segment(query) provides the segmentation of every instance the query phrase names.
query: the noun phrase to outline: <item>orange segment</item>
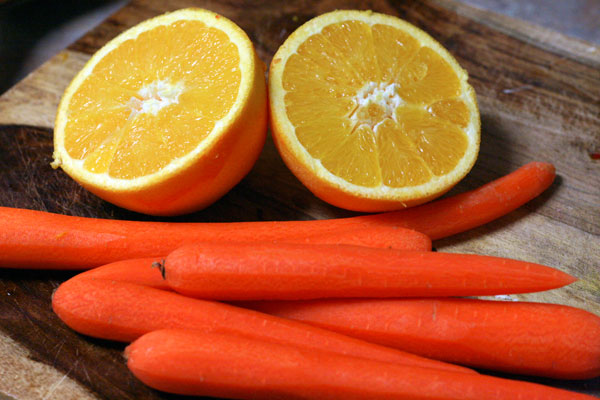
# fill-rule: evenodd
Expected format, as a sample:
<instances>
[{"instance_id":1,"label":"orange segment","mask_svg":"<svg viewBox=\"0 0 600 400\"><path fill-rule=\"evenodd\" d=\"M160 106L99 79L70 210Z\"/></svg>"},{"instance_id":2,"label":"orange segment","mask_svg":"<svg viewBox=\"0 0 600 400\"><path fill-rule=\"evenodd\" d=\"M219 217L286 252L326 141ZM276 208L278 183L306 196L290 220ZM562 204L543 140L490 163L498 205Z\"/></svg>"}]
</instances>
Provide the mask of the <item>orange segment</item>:
<instances>
[{"instance_id":1,"label":"orange segment","mask_svg":"<svg viewBox=\"0 0 600 400\"><path fill-rule=\"evenodd\" d=\"M357 185L366 186L373 186L380 181L380 172L377 163L377 148L374 135L369 127L363 125L343 137L337 135L337 142L321 160L323 166L337 176L341 176L346 177L349 182Z\"/></svg>"},{"instance_id":2,"label":"orange segment","mask_svg":"<svg viewBox=\"0 0 600 400\"><path fill-rule=\"evenodd\" d=\"M442 176L451 172L462 158L467 150L468 141L464 132L459 128L431 115L424 110L418 110L407 108L396 110L399 122L399 130L406 135L413 145L417 150L419 155L434 175Z\"/></svg>"},{"instance_id":3,"label":"orange segment","mask_svg":"<svg viewBox=\"0 0 600 400\"><path fill-rule=\"evenodd\" d=\"M354 91L358 88L361 81L357 71L352 68L344 59L342 55L337 49L332 47L323 36L317 36L309 38L299 49L297 53L292 55L288 61L286 66L289 70L291 76L295 76L293 80L284 80L283 84L286 90L292 92L297 90L301 91L315 89L310 87L309 83L316 79L327 81L329 85L335 87L336 91L331 95L353 95ZM322 49L319 53L318 49Z\"/></svg>"},{"instance_id":4,"label":"orange segment","mask_svg":"<svg viewBox=\"0 0 600 400\"><path fill-rule=\"evenodd\" d=\"M466 104L462 101L458 99L447 99L438 101L430 105L427 109L434 117L443 119L453 123L463 128L467 128L469 123L470 113Z\"/></svg>"},{"instance_id":5,"label":"orange segment","mask_svg":"<svg viewBox=\"0 0 600 400\"><path fill-rule=\"evenodd\" d=\"M414 104L428 104L438 100L457 97L461 95L461 84L460 79L457 73L448 62L432 49L428 47L421 47L413 59L399 71L396 81L398 84L398 94L404 101Z\"/></svg>"},{"instance_id":6,"label":"orange segment","mask_svg":"<svg viewBox=\"0 0 600 400\"><path fill-rule=\"evenodd\" d=\"M317 17L299 28L285 42L274 57L269 76L270 104L274 140L286 164L311 191L326 201L341 207L361 211L384 211L421 203L444 193L466 174L475 162L479 146L479 117L473 89L467 84L467 76L450 54L429 36L412 25L393 17L369 12L337 11Z\"/></svg>"},{"instance_id":7,"label":"orange segment","mask_svg":"<svg viewBox=\"0 0 600 400\"><path fill-rule=\"evenodd\" d=\"M402 131L399 125L390 119L386 119L380 126L378 130L377 140L377 144L380 151L378 161L382 171L382 178L381 182L388 187L399 187L416 186L426 183L433 175L421 155L415 144L411 141L406 133Z\"/></svg>"},{"instance_id":8,"label":"orange segment","mask_svg":"<svg viewBox=\"0 0 600 400\"><path fill-rule=\"evenodd\" d=\"M371 28L377 60L378 66L381 73L381 80L387 82L393 81L397 74L417 52L420 46L418 41L407 33L389 25L375 24Z\"/></svg>"},{"instance_id":9,"label":"orange segment","mask_svg":"<svg viewBox=\"0 0 600 400\"><path fill-rule=\"evenodd\" d=\"M347 20L336 24L331 24L323 27L321 34L327 41L329 45L334 47L337 51L339 57L352 67L361 81L379 81L381 75L377 61L370 26L362 21L351 20ZM310 49L315 53L319 49Z\"/></svg>"},{"instance_id":10,"label":"orange segment","mask_svg":"<svg viewBox=\"0 0 600 400\"><path fill-rule=\"evenodd\" d=\"M105 140L116 132L119 132L126 123L131 111L124 107L106 108L102 113L100 110L89 110L85 113L81 111L76 112L72 112L68 125L68 129L72 131L76 131L78 135L69 135L65 137L64 147L70 149L69 154L75 159L83 159L88 157L89 153L97 149Z\"/></svg>"},{"instance_id":11,"label":"orange segment","mask_svg":"<svg viewBox=\"0 0 600 400\"><path fill-rule=\"evenodd\" d=\"M184 9L148 20L118 36L97 52L69 86L59 106L55 129L55 166L60 166L71 176L91 191L111 202L136 211L164 215L179 214L205 207L224 194L248 172L260 153L266 134L266 90L262 66L248 37L232 22L214 13L199 9Z\"/></svg>"},{"instance_id":12,"label":"orange segment","mask_svg":"<svg viewBox=\"0 0 600 400\"><path fill-rule=\"evenodd\" d=\"M312 120L303 124L298 124L296 131L297 137L301 144L318 160L329 158L331 153L338 150L337 148L340 136L345 138L349 136L352 128L349 122L343 118L328 115L323 118L319 122Z\"/></svg>"}]
</instances>

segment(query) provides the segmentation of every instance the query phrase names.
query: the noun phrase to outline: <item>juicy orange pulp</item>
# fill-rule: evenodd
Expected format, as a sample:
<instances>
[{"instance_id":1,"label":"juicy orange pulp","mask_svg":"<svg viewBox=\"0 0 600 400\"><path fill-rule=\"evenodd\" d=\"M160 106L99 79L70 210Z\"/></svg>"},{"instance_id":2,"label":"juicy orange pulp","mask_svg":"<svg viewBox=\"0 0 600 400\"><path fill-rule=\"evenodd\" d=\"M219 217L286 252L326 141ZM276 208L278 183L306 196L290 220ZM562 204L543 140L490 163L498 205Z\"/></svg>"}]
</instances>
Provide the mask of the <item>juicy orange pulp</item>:
<instances>
[{"instance_id":1,"label":"juicy orange pulp","mask_svg":"<svg viewBox=\"0 0 600 400\"><path fill-rule=\"evenodd\" d=\"M468 142L462 129L469 122L467 108L460 98L460 81L448 63L427 47L420 47L417 40L392 27L381 25L370 26L357 20L326 26L320 34L312 36L298 48L297 53L290 57L283 76L283 86L286 91L285 102L288 116L296 128L296 134L302 145L332 173L352 183L373 187L382 184L393 187L416 185L428 181L432 175L442 175L450 171L464 154ZM302 106L308 102L312 102L321 113L307 116L307 108ZM337 145L323 144L323 140L331 141Z\"/></svg>"},{"instance_id":2,"label":"juicy orange pulp","mask_svg":"<svg viewBox=\"0 0 600 400\"><path fill-rule=\"evenodd\" d=\"M223 31L207 27L202 21L178 21L171 25L157 27L123 43L100 61L72 98L70 106L70 113L76 116L67 123L65 129L65 148L74 159L84 160L83 167L93 173L106 173L114 178L131 179L159 171L173 160L189 153L201 143L231 108L236 98L240 83L239 57L237 49ZM131 59L131 62L114 62Z\"/></svg>"},{"instance_id":3,"label":"juicy orange pulp","mask_svg":"<svg viewBox=\"0 0 600 400\"><path fill-rule=\"evenodd\" d=\"M65 92L58 109L55 127L54 167L60 167L83 186L105 200L135 211L158 215L176 215L204 208L222 196L249 172L260 153L266 137L267 107L264 67L247 35L231 21L210 11L199 9L183 9L150 19L127 30L109 42L96 53L73 80Z\"/></svg>"},{"instance_id":4,"label":"juicy orange pulp","mask_svg":"<svg viewBox=\"0 0 600 400\"><path fill-rule=\"evenodd\" d=\"M424 33L404 22L384 15L385 24L369 18L380 18L380 14L348 11L339 11L315 18L324 22L300 29L289 38L273 61L270 72L281 77L270 77L271 95L279 89L283 92L282 105L272 100L274 134L280 150L287 164L308 187L325 200L342 207L367 211L398 208L424 201L447 190L448 175L461 168L459 179L466 174L474 162L478 149L479 121L473 91L466 83L466 74L443 48ZM304 157L294 144L295 140L308 153ZM368 205L369 201L379 199L388 203ZM358 199L356 205L342 193ZM405 193L391 194L390 189L399 189ZM336 194L343 200L335 201Z\"/></svg>"}]
</instances>

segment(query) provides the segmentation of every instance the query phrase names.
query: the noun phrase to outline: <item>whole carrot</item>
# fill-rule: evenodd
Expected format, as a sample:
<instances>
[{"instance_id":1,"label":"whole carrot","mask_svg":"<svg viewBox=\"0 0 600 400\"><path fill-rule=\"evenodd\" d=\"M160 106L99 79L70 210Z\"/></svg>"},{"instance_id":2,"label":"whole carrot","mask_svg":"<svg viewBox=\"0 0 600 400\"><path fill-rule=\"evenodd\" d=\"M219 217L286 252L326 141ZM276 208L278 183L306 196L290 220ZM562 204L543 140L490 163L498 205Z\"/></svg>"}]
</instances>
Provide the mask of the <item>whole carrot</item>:
<instances>
[{"instance_id":1,"label":"whole carrot","mask_svg":"<svg viewBox=\"0 0 600 400\"><path fill-rule=\"evenodd\" d=\"M467 296L533 292L557 288L573 282L575 278L556 269L532 263L488 256L426 252L414 252L341 245L309 245L285 243L219 243L209 242L181 247L170 254L162 265L167 282L172 289L187 296L220 300L310 299L321 298L362 297Z\"/></svg>"},{"instance_id":2,"label":"whole carrot","mask_svg":"<svg viewBox=\"0 0 600 400\"><path fill-rule=\"evenodd\" d=\"M207 332L218 332L236 334L279 343L290 344L312 349L321 349L337 353L389 362L472 373L469 369L413 355L402 351L373 344L301 323L221 303L193 299L174 293L129 283L76 276L60 285L53 296L52 305L54 312L71 328L81 333L98 338L129 342L148 332L160 329L171 328L190 329Z\"/></svg>"},{"instance_id":3,"label":"whole carrot","mask_svg":"<svg viewBox=\"0 0 600 400\"><path fill-rule=\"evenodd\" d=\"M373 247L389 247L408 250L431 250L431 241L426 235L406 228L383 226L368 226L340 220L278 221L221 223L179 223L128 221L75 217L30 210L0 207L0 267L53 269L81 269L90 268L116 261L145 257L163 257L180 246L200 241L250 241L254 242L277 241L286 241L306 243L338 243L362 245Z\"/></svg>"},{"instance_id":4,"label":"whole carrot","mask_svg":"<svg viewBox=\"0 0 600 400\"><path fill-rule=\"evenodd\" d=\"M551 184L555 176L554 167L549 163L534 162L526 165L512 173L472 191L402 211L330 220L249 222L233 223L168 223L124 221L74 217L35 211L0 207L0 266L7 267L78 269L89 268L120 260L142 257L162 257L183 244L201 240L264 241L280 240L306 242L307 237L314 236L317 243L335 232L347 232L354 229L384 226L395 230L389 234L372 235L377 239L370 240L371 235L356 236L351 234L339 243L413 250L427 250L430 245L427 239L405 231L401 227L417 230L436 240L479 226L506 214L539 195ZM332 238L325 243L332 243Z\"/></svg>"},{"instance_id":5,"label":"whole carrot","mask_svg":"<svg viewBox=\"0 0 600 400\"><path fill-rule=\"evenodd\" d=\"M263 302L243 303L245 307L285 318L290 318L375 343L400 349L427 357L479 368L563 379L588 379L600 376L600 317L586 311L562 305L524 302L508 302L467 299L351 299L347 300L333 300L286 302Z\"/></svg>"},{"instance_id":6,"label":"whole carrot","mask_svg":"<svg viewBox=\"0 0 600 400\"><path fill-rule=\"evenodd\" d=\"M179 394L238 399L301 399L340 400L387 399L408 400L564 400L591 399L593 397L536 384L473 374L468 374L405 366L356 358L315 350L309 350L232 335L210 334L182 330L160 330L146 334L126 348L127 365L134 375L147 385L158 390Z\"/></svg>"},{"instance_id":7,"label":"whole carrot","mask_svg":"<svg viewBox=\"0 0 600 400\"><path fill-rule=\"evenodd\" d=\"M433 240L444 238L485 224L510 212L536 197L551 185L555 177L555 169L552 164L541 162L531 162L511 173L474 190L405 210L354 218L361 218L363 223L406 227L425 233Z\"/></svg>"}]
</instances>

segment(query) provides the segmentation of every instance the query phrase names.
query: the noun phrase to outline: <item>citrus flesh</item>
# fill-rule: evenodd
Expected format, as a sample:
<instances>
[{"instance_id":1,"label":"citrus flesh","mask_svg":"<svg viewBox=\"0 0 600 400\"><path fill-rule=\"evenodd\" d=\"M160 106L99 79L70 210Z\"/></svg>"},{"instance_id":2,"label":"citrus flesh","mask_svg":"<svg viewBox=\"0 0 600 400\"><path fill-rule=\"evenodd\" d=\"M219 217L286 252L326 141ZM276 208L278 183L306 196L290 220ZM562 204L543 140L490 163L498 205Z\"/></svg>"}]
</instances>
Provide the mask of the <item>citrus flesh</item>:
<instances>
[{"instance_id":1,"label":"citrus flesh","mask_svg":"<svg viewBox=\"0 0 600 400\"><path fill-rule=\"evenodd\" d=\"M284 43L274 57L270 68L269 83L272 131L276 145L288 167L311 191L324 200L339 207L360 211L381 211L397 209L422 203L443 194L467 174L476 160L479 147L479 116L474 91L467 81L467 74L447 51L426 33L395 17L364 11L335 11L315 18L297 29Z\"/></svg>"},{"instance_id":2,"label":"citrus flesh","mask_svg":"<svg viewBox=\"0 0 600 400\"><path fill-rule=\"evenodd\" d=\"M207 206L227 192L249 171L259 155L265 140L267 115L266 90L263 67L245 33L232 22L221 16L202 9L184 9L148 20L119 35L96 53L70 84L59 105L55 127L54 166L59 166L85 187L99 196L120 206L148 214L171 215L193 211Z\"/></svg>"}]
</instances>

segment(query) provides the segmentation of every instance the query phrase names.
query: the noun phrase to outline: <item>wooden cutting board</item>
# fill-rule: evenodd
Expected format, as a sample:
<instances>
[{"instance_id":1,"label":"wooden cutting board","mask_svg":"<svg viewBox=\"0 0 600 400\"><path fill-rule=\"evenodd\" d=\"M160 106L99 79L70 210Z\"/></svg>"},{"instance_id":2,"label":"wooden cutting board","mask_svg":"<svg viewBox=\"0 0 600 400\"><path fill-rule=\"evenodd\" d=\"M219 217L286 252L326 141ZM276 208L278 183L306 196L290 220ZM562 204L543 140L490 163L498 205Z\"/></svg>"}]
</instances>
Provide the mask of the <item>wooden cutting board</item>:
<instances>
[{"instance_id":1,"label":"wooden cutting board","mask_svg":"<svg viewBox=\"0 0 600 400\"><path fill-rule=\"evenodd\" d=\"M156 219L117 208L87 193L59 170L50 169L54 113L63 89L94 51L121 31L145 19L170 10L193 5L219 12L239 24L253 40L263 61L268 64L276 49L296 27L318 14L335 9L364 8L399 16L427 31L452 52L467 71L477 94L482 116L482 145L479 160L470 174L450 194L474 188L534 160L554 162L559 176L549 190L537 199L501 219L474 230L434 243L438 251L467 252L510 257L554 266L581 278L568 288L513 298L568 304L600 314L600 134L600 51L594 45L447 0L387 2L383 1L292 1L279 5L266 1L173 1L167 5L158 0L132 2L0 97L0 205L36 209L72 215L125 219ZM146 399L177 398L148 389L127 371L121 354L125 345L82 337L64 326L50 310L50 297L55 288L74 273L50 271L24 271L0 269L0 399ZM220 201L200 213L171 219L179 221L229 221L323 219L354 215L319 201L293 177L281 161L270 140L250 175ZM576 382L528 378L534 381L600 396L600 379Z\"/></svg>"}]
</instances>

